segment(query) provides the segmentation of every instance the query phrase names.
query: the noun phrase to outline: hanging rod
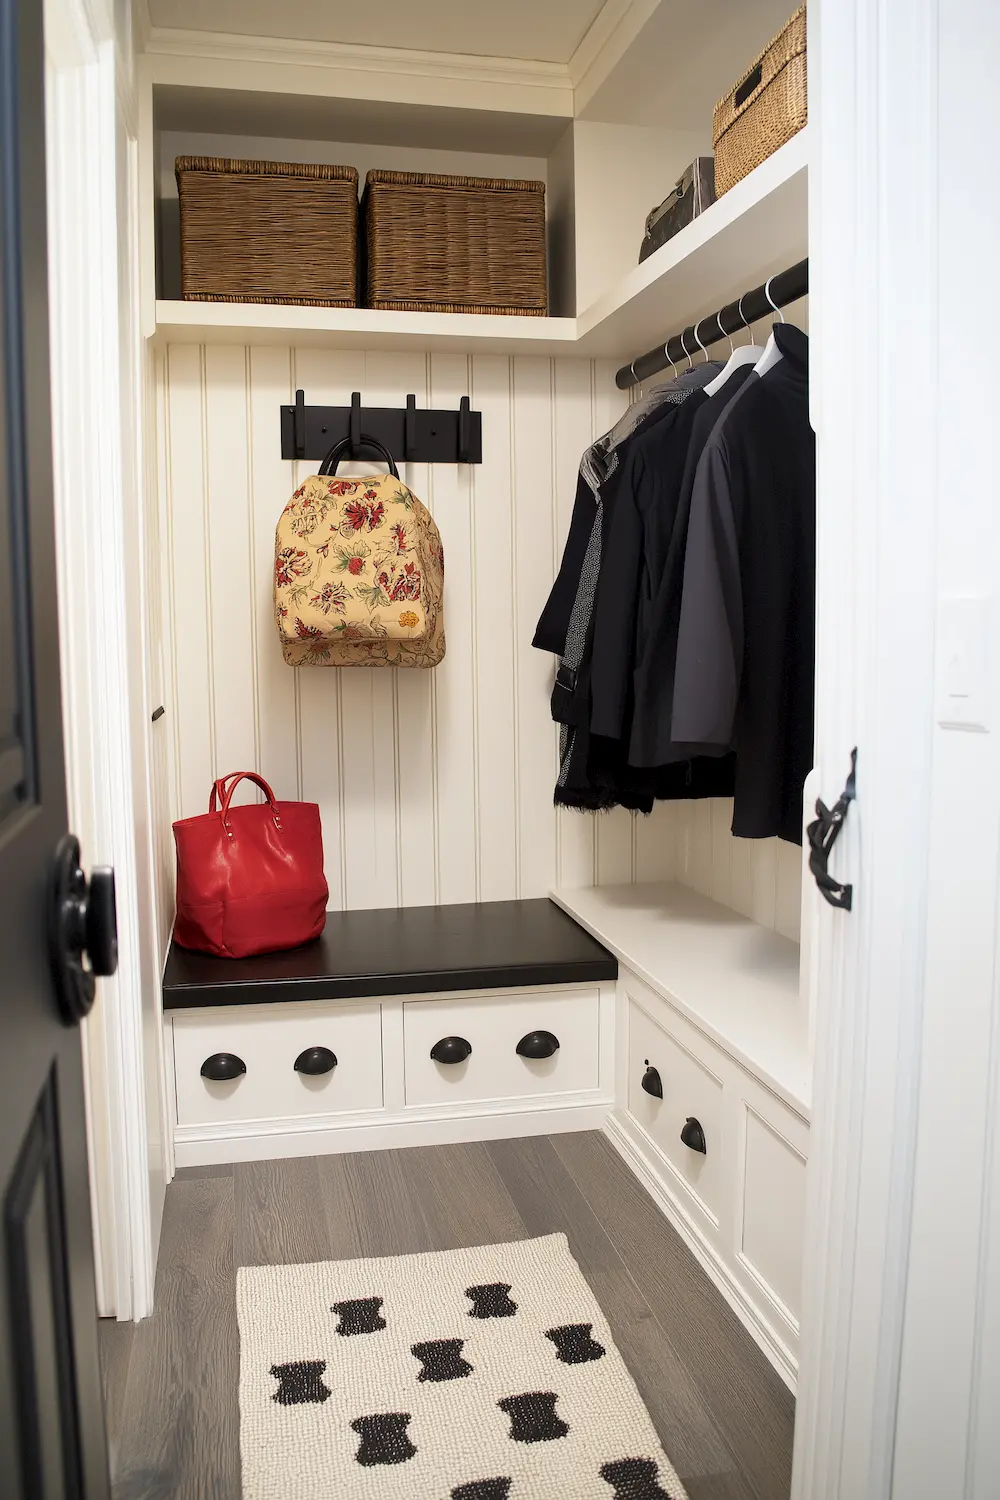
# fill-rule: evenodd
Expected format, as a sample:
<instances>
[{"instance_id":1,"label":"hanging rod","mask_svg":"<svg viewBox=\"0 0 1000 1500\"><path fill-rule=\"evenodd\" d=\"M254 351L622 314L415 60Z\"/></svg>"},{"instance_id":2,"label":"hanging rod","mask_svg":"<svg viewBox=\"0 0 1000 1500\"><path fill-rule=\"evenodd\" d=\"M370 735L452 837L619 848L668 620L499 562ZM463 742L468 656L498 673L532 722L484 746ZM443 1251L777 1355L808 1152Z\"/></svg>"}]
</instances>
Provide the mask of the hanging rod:
<instances>
[{"instance_id":1,"label":"hanging rod","mask_svg":"<svg viewBox=\"0 0 1000 1500\"><path fill-rule=\"evenodd\" d=\"M628 389L696 353L700 347L706 347L745 329L747 325L765 316L776 307L783 307L804 297L808 291L808 260L804 259L788 269L771 277L767 282L746 293L739 299L668 339L667 343L651 349L617 371L616 382L619 389Z\"/></svg>"}]
</instances>

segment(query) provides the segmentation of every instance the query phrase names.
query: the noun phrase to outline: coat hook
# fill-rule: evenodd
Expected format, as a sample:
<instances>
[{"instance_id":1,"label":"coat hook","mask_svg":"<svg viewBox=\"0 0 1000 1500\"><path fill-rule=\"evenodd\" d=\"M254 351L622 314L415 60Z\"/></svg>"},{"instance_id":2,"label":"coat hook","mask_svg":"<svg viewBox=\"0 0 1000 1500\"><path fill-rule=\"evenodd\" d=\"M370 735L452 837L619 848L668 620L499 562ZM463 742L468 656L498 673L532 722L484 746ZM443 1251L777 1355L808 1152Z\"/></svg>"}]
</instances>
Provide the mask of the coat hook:
<instances>
[{"instance_id":1,"label":"coat hook","mask_svg":"<svg viewBox=\"0 0 1000 1500\"><path fill-rule=\"evenodd\" d=\"M351 457L356 459L361 443L361 392L352 392L349 425L350 449Z\"/></svg>"},{"instance_id":2,"label":"coat hook","mask_svg":"<svg viewBox=\"0 0 1000 1500\"><path fill-rule=\"evenodd\" d=\"M406 407L404 421L404 448L403 457L405 461L411 461L416 451L416 396L408 393L406 400Z\"/></svg>"},{"instance_id":3,"label":"coat hook","mask_svg":"<svg viewBox=\"0 0 1000 1500\"><path fill-rule=\"evenodd\" d=\"M471 439L470 400L468 396L463 396L460 401L458 420L458 461L465 463L470 461Z\"/></svg>"},{"instance_id":4,"label":"coat hook","mask_svg":"<svg viewBox=\"0 0 1000 1500\"><path fill-rule=\"evenodd\" d=\"M306 417L304 391L298 388L295 394L294 423L294 445L296 458L301 459L306 458Z\"/></svg>"}]
</instances>

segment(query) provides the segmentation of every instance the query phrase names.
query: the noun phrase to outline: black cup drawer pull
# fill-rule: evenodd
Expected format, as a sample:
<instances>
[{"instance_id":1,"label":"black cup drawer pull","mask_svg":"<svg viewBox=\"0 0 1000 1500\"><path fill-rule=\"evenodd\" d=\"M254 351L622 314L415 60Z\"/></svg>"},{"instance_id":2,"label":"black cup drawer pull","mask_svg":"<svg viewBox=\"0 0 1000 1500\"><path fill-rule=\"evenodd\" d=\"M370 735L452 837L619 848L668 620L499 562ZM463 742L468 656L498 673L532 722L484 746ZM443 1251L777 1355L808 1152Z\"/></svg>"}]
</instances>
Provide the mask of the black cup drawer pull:
<instances>
[{"instance_id":1,"label":"black cup drawer pull","mask_svg":"<svg viewBox=\"0 0 1000 1500\"><path fill-rule=\"evenodd\" d=\"M703 1127L695 1117L688 1117L685 1124L680 1133L680 1139L688 1148L696 1152L707 1155L707 1143Z\"/></svg>"},{"instance_id":2,"label":"black cup drawer pull","mask_svg":"<svg viewBox=\"0 0 1000 1500\"><path fill-rule=\"evenodd\" d=\"M201 1076L211 1081L217 1082L230 1081L247 1073L246 1063L235 1054L223 1053L217 1053L206 1059L203 1063L200 1070Z\"/></svg>"},{"instance_id":3,"label":"black cup drawer pull","mask_svg":"<svg viewBox=\"0 0 1000 1500\"><path fill-rule=\"evenodd\" d=\"M294 1066L295 1071L301 1074L311 1076L319 1076L332 1072L337 1065L337 1058L331 1050L325 1047L318 1046L309 1048L301 1052L295 1061Z\"/></svg>"},{"instance_id":4,"label":"black cup drawer pull","mask_svg":"<svg viewBox=\"0 0 1000 1500\"><path fill-rule=\"evenodd\" d=\"M658 1070L649 1064L648 1058L645 1062L645 1070L641 1082L642 1089L651 1096L658 1099L663 1099L663 1091L662 1082Z\"/></svg>"},{"instance_id":5,"label":"black cup drawer pull","mask_svg":"<svg viewBox=\"0 0 1000 1500\"><path fill-rule=\"evenodd\" d=\"M471 1054L472 1049L471 1045L465 1038L455 1036L441 1038L432 1048L430 1054L431 1059L442 1064L457 1064L466 1060Z\"/></svg>"},{"instance_id":6,"label":"black cup drawer pull","mask_svg":"<svg viewBox=\"0 0 1000 1500\"><path fill-rule=\"evenodd\" d=\"M518 1043L516 1049L517 1054L523 1057L533 1059L545 1059L553 1056L560 1046L559 1040L552 1032L540 1030L526 1034Z\"/></svg>"}]
</instances>

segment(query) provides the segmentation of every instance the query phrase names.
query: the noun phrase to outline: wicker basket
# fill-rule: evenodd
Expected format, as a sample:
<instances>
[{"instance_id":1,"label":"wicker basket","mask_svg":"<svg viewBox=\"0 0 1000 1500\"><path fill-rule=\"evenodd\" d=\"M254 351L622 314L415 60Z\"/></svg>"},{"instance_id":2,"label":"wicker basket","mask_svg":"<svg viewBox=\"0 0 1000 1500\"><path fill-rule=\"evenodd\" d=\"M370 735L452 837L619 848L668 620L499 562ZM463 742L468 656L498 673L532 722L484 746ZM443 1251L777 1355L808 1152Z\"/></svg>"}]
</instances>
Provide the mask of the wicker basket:
<instances>
[{"instance_id":1,"label":"wicker basket","mask_svg":"<svg viewBox=\"0 0 1000 1500\"><path fill-rule=\"evenodd\" d=\"M543 316L547 311L547 278L544 183L532 181L381 171L369 171L361 204L366 243L367 306L380 309Z\"/></svg>"},{"instance_id":2,"label":"wicker basket","mask_svg":"<svg viewBox=\"0 0 1000 1500\"><path fill-rule=\"evenodd\" d=\"M716 105L713 120L716 196L720 197L802 129L807 122L806 9L803 5L760 55L730 93Z\"/></svg>"},{"instance_id":3,"label":"wicker basket","mask_svg":"<svg viewBox=\"0 0 1000 1500\"><path fill-rule=\"evenodd\" d=\"M192 300L334 306L357 305L358 172L347 166L298 164L205 157L178 157L175 164L180 206L181 270L183 297Z\"/></svg>"}]
</instances>

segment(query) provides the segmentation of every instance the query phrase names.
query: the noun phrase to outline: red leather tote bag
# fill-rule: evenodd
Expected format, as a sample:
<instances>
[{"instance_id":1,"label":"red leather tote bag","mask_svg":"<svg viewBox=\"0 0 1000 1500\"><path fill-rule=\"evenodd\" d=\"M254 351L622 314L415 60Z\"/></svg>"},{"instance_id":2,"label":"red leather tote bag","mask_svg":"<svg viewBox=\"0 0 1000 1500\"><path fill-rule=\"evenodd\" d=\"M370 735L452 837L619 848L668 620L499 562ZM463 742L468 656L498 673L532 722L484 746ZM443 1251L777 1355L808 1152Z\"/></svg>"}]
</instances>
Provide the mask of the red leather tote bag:
<instances>
[{"instance_id":1,"label":"red leather tote bag","mask_svg":"<svg viewBox=\"0 0 1000 1500\"><path fill-rule=\"evenodd\" d=\"M180 820L173 825L177 857L177 912L174 935L179 945L221 956L237 958L299 946L319 936L324 928L328 890L324 875L321 825L318 805L312 803L276 801L269 784L256 774L244 771L221 778L212 788L208 814ZM232 806L234 790L242 779L250 779L266 794L267 803Z\"/></svg>"}]
</instances>

